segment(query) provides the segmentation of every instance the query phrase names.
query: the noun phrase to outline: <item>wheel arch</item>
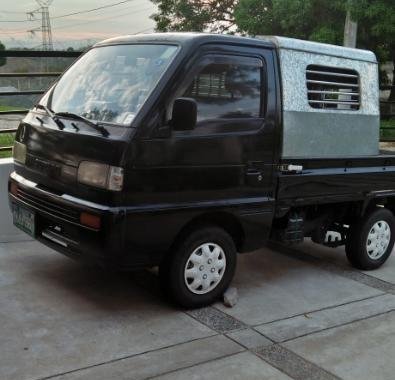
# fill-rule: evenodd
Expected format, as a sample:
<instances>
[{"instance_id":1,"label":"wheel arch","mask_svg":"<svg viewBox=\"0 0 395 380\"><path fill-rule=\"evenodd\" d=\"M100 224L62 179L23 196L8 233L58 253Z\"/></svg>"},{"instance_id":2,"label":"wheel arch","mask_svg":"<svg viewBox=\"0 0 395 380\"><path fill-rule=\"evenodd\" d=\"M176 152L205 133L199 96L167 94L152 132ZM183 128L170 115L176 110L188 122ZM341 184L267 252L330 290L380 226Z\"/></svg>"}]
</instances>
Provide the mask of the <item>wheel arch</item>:
<instances>
[{"instance_id":1,"label":"wheel arch","mask_svg":"<svg viewBox=\"0 0 395 380\"><path fill-rule=\"evenodd\" d=\"M395 197L391 196L387 196L389 197L375 197L364 201L361 211L361 217L371 212L375 209L379 207L382 207L387 209L393 213L395 216Z\"/></svg>"},{"instance_id":2,"label":"wheel arch","mask_svg":"<svg viewBox=\"0 0 395 380\"><path fill-rule=\"evenodd\" d=\"M221 211L219 212L207 212L199 215L195 217L189 221L184 225L176 236L172 245L171 249L181 240L186 236L193 230L206 226L215 226L221 228L227 232L232 238L235 244L237 251L241 249L244 243L245 237L245 233L241 223L239 219L233 214L228 212Z\"/></svg>"},{"instance_id":3,"label":"wheel arch","mask_svg":"<svg viewBox=\"0 0 395 380\"><path fill-rule=\"evenodd\" d=\"M386 198L384 203L381 203L385 206L384 207L388 209L395 215L395 197L389 197L387 198Z\"/></svg>"}]
</instances>

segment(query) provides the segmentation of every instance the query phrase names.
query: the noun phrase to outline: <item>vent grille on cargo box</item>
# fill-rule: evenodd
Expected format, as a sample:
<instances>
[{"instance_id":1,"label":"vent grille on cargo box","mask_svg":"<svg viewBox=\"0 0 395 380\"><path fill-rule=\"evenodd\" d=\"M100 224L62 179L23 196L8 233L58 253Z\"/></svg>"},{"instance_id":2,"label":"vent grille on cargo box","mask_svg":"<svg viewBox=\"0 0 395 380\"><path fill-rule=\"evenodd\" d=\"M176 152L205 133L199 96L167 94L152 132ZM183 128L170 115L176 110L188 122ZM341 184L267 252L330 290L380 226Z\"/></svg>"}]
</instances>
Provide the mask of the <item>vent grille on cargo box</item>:
<instances>
[{"instance_id":1,"label":"vent grille on cargo box","mask_svg":"<svg viewBox=\"0 0 395 380\"><path fill-rule=\"evenodd\" d=\"M359 75L355 70L349 69L337 68L318 65L308 65L306 71L307 96L308 96L309 105L314 108L327 109L358 110L360 107L360 86Z\"/></svg>"}]
</instances>

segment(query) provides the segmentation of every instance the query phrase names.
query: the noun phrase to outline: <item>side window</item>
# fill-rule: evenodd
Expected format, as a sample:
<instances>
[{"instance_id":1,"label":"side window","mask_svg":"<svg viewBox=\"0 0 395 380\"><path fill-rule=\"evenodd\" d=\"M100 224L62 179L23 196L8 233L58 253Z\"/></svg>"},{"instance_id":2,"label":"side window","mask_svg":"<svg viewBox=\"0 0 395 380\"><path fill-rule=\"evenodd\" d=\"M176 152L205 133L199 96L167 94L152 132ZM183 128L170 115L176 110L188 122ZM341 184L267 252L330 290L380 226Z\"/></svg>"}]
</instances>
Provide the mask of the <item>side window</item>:
<instances>
[{"instance_id":1,"label":"side window","mask_svg":"<svg viewBox=\"0 0 395 380\"><path fill-rule=\"evenodd\" d=\"M315 65L308 65L306 71L306 75L307 93L309 105L313 108L328 109L358 110L360 107L360 91L359 74L355 70Z\"/></svg>"},{"instance_id":2,"label":"side window","mask_svg":"<svg viewBox=\"0 0 395 380\"><path fill-rule=\"evenodd\" d=\"M182 96L195 99L198 106L198 127L200 122L207 120L224 119L258 118L261 113L261 92L262 70L262 62L256 58L246 59L244 58L240 60L235 57L234 64L231 60L227 59L227 63L210 63L205 66L197 73L189 84L186 91Z\"/></svg>"}]
</instances>

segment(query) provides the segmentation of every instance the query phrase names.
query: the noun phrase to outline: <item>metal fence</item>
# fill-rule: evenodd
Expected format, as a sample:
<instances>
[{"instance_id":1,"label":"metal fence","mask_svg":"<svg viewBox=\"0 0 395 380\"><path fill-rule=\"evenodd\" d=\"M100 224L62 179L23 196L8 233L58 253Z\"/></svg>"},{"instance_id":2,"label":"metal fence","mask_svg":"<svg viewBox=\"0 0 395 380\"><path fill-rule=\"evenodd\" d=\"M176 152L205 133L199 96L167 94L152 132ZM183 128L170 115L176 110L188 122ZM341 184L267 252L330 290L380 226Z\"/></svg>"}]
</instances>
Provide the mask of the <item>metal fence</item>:
<instances>
[{"instance_id":1,"label":"metal fence","mask_svg":"<svg viewBox=\"0 0 395 380\"><path fill-rule=\"evenodd\" d=\"M380 130L380 141L383 142L395 142L395 126L387 126L388 127L381 127ZM395 125L395 121L394 120L394 125Z\"/></svg>"},{"instance_id":2,"label":"metal fence","mask_svg":"<svg viewBox=\"0 0 395 380\"><path fill-rule=\"evenodd\" d=\"M39 58L43 59L54 58L70 58L72 63L76 58L80 56L82 52L78 51L41 51L19 50L0 50L0 58L9 58L13 57L20 58ZM63 72L51 72L47 70L41 70L43 71L31 72L0 72L0 80L3 78L21 78L22 80L28 78L53 78L54 82ZM13 144L16 128L9 128L0 128L0 158L8 154L9 156ZM17 97L33 95L43 95L48 88L43 88L39 90L0 91L0 102L4 96L10 97ZM4 115L10 115L11 118L14 115L23 115L28 112L28 108L22 110L19 106L13 109L0 110L0 118L4 119ZM4 120L12 122L12 118Z\"/></svg>"},{"instance_id":3,"label":"metal fence","mask_svg":"<svg viewBox=\"0 0 395 380\"><path fill-rule=\"evenodd\" d=\"M393 100L384 100L380 101L380 111L382 119L387 120L385 119L394 118L395 116L395 101ZM380 90L385 91L392 91L395 86L391 85L380 86Z\"/></svg>"},{"instance_id":4,"label":"metal fence","mask_svg":"<svg viewBox=\"0 0 395 380\"><path fill-rule=\"evenodd\" d=\"M395 101L392 100L380 101L381 124L380 133L380 142L395 142ZM390 91L393 90L394 86L387 85L380 88L382 90Z\"/></svg>"},{"instance_id":5,"label":"metal fence","mask_svg":"<svg viewBox=\"0 0 395 380\"><path fill-rule=\"evenodd\" d=\"M13 144L16 131L15 127L14 129L0 129L0 153L7 152L11 151L12 149Z\"/></svg>"},{"instance_id":6,"label":"metal fence","mask_svg":"<svg viewBox=\"0 0 395 380\"><path fill-rule=\"evenodd\" d=\"M393 118L395 117L395 101L391 101L387 100L389 101L380 101L380 105L381 115L382 119L386 119Z\"/></svg>"}]
</instances>

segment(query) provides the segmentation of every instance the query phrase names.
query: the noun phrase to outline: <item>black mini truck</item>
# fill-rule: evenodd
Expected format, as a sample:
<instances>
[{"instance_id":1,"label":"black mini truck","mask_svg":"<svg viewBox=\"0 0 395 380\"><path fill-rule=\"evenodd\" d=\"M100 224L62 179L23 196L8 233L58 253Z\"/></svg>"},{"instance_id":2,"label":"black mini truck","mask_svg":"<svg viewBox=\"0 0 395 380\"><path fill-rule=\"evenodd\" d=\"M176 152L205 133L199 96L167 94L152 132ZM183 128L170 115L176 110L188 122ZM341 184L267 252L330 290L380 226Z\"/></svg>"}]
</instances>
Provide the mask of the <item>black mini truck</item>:
<instances>
[{"instance_id":1,"label":"black mini truck","mask_svg":"<svg viewBox=\"0 0 395 380\"><path fill-rule=\"evenodd\" d=\"M9 199L15 225L39 241L70 257L122 270L159 266L164 287L176 302L186 307L197 307L211 303L223 294L235 272L237 253L255 250L271 239L296 244L308 236L316 243L332 246L345 245L347 256L353 266L365 270L379 268L391 254L395 236L395 156L379 151L378 69L375 56L371 52L278 37L246 38L217 35L181 33L128 36L107 40L96 45L73 64L22 121L17 131L14 149L15 170L9 177Z\"/></svg>"}]
</instances>

